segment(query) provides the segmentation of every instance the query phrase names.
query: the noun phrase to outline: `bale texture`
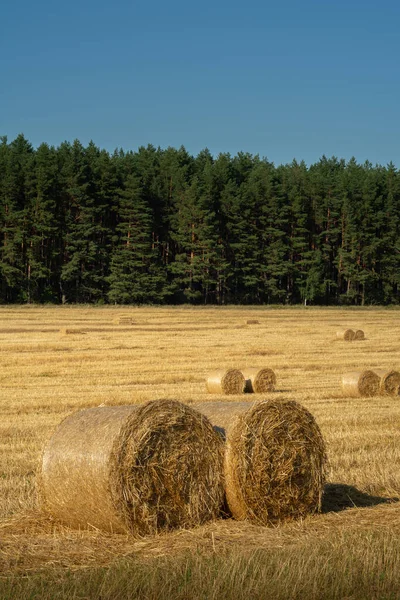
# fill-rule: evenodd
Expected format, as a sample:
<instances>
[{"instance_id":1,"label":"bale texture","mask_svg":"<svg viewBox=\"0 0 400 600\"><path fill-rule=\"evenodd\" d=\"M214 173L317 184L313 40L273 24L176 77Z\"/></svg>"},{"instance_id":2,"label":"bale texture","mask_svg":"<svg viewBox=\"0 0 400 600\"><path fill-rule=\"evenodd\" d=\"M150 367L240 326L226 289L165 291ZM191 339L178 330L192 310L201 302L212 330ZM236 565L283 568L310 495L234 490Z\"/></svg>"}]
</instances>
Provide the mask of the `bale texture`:
<instances>
[{"instance_id":1,"label":"bale texture","mask_svg":"<svg viewBox=\"0 0 400 600\"><path fill-rule=\"evenodd\" d=\"M351 341L355 339L355 332L351 329L347 329L342 331L337 331L337 333L336 334L338 339L341 339L347 341Z\"/></svg>"},{"instance_id":2,"label":"bale texture","mask_svg":"<svg viewBox=\"0 0 400 600\"><path fill-rule=\"evenodd\" d=\"M342 387L344 396L354 397L358 397L362 396L367 397L375 396L379 393L380 379L378 375L371 370L366 370L362 371L345 373L342 377Z\"/></svg>"},{"instance_id":3,"label":"bale texture","mask_svg":"<svg viewBox=\"0 0 400 600\"><path fill-rule=\"evenodd\" d=\"M248 520L264 525L300 518L320 509L322 494L326 476L326 457L325 444L319 428L313 417L308 411L295 401L265 400L255 404L244 402L226 403L206 403L194 406L209 418L226 441L224 466L226 501L228 507L234 518L241 520Z\"/></svg>"},{"instance_id":4,"label":"bale texture","mask_svg":"<svg viewBox=\"0 0 400 600\"><path fill-rule=\"evenodd\" d=\"M385 395L389 395L394 396L398 395L398 391L400 386L400 372L393 370L375 370L376 375L380 378L380 383L379 390L380 394Z\"/></svg>"},{"instance_id":5,"label":"bale texture","mask_svg":"<svg viewBox=\"0 0 400 600\"><path fill-rule=\"evenodd\" d=\"M250 368L242 370L245 381L245 393L262 393L274 391L276 382L276 376L273 370L269 368Z\"/></svg>"},{"instance_id":6,"label":"bale texture","mask_svg":"<svg viewBox=\"0 0 400 600\"><path fill-rule=\"evenodd\" d=\"M222 477L223 445L220 437L206 418L189 407L173 400L160 400L137 406L99 407L80 411L66 418L58 427L44 451L39 488L43 507L57 519L73 527L91 527L113 532L132 533L140 536L178 527L189 528L215 518L219 513L224 494Z\"/></svg>"},{"instance_id":7,"label":"bale texture","mask_svg":"<svg viewBox=\"0 0 400 600\"><path fill-rule=\"evenodd\" d=\"M365 335L363 330L356 330L355 333L355 338L353 339L359 340L363 340L365 339Z\"/></svg>"},{"instance_id":8,"label":"bale texture","mask_svg":"<svg viewBox=\"0 0 400 600\"><path fill-rule=\"evenodd\" d=\"M237 369L230 369L226 370L218 370L209 375L207 381L207 389L209 393L218 394L243 394L245 387L245 379L241 371Z\"/></svg>"}]
</instances>

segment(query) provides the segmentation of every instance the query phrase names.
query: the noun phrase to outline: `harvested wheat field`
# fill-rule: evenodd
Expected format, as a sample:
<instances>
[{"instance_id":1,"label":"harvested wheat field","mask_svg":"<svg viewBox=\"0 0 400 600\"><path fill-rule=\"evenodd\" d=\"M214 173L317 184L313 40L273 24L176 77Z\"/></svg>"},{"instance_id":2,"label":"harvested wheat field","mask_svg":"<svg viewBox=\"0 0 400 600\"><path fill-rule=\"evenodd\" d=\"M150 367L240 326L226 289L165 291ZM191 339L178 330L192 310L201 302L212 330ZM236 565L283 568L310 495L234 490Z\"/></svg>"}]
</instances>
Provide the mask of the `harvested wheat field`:
<instances>
[{"instance_id":1,"label":"harvested wheat field","mask_svg":"<svg viewBox=\"0 0 400 600\"><path fill-rule=\"evenodd\" d=\"M400 370L400 313L395 309L243 308L197 308L45 307L0 307L0 353L1 369L0 412L0 598L171 598L322 598L396 598L400 588L400 476L400 397L377 394L371 397L345 396L342 390L342 374L367 370ZM264 394L267 399L295 401L312 413L326 443L328 466L321 511L272 528L230 518L218 519L197 527L143 537L105 532L101 528L73 529L40 512L35 481L45 446L60 423L73 412L87 408L142 404L159 398L190 404L213 402L253 402L265 399L263 394L236 395L210 394L205 384L210 372L270 368L277 375L275 390ZM338 338L335 332L349 329L366 331L366 339L349 342ZM256 328L244 324L250 317L260 322ZM130 315L131 323L119 322L121 313ZM78 335L59 334L71 330Z\"/></svg>"}]
</instances>

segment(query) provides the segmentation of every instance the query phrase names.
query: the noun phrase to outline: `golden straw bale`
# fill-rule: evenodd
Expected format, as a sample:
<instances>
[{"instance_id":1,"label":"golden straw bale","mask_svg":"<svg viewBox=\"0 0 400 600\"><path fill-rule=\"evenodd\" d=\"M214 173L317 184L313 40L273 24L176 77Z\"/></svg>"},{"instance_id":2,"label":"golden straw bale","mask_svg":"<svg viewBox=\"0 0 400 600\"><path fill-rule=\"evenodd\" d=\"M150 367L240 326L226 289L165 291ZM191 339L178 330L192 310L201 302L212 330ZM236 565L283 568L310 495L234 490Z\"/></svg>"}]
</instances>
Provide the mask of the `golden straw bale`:
<instances>
[{"instance_id":1,"label":"golden straw bale","mask_svg":"<svg viewBox=\"0 0 400 600\"><path fill-rule=\"evenodd\" d=\"M359 340L363 340L365 339L365 335L363 330L356 330L355 333L355 338L353 339Z\"/></svg>"},{"instance_id":2,"label":"golden straw bale","mask_svg":"<svg viewBox=\"0 0 400 600\"><path fill-rule=\"evenodd\" d=\"M319 510L326 476L326 455L325 444L319 428L312 415L296 401L265 400L254 404L246 402L222 402L204 403L193 406L205 414L226 439L224 468L226 500L233 517L239 520L249 520L262 525L295 519Z\"/></svg>"},{"instance_id":3,"label":"golden straw bale","mask_svg":"<svg viewBox=\"0 0 400 600\"><path fill-rule=\"evenodd\" d=\"M253 319L248 319L246 322L246 324L251 325L255 324L259 324L260 323L259 320Z\"/></svg>"},{"instance_id":4,"label":"golden straw bale","mask_svg":"<svg viewBox=\"0 0 400 600\"><path fill-rule=\"evenodd\" d=\"M189 528L215 518L219 514L224 495L222 476L223 464L223 442L205 417L187 406L172 400L160 400L137 406L100 407L79 411L66 418L55 431L44 451L38 489L43 508L55 518L72 527L91 527L114 532L129 532L139 536L178 527Z\"/></svg>"},{"instance_id":5,"label":"golden straw bale","mask_svg":"<svg viewBox=\"0 0 400 600\"><path fill-rule=\"evenodd\" d=\"M347 329L342 331L337 331L336 335L338 339L341 339L347 341L351 341L355 339L355 332L351 329Z\"/></svg>"},{"instance_id":6,"label":"golden straw bale","mask_svg":"<svg viewBox=\"0 0 400 600\"><path fill-rule=\"evenodd\" d=\"M354 397L358 397L362 396L369 397L379 394L380 378L376 373L371 370L365 370L363 371L345 373L342 377L342 387L344 396Z\"/></svg>"},{"instance_id":7,"label":"golden straw bale","mask_svg":"<svg viewBox=\"0 0 400 600\"><path fill-rule=\"evenodd\" d=\"M276 382L276 376L273 370L269 368L247 368L242 371L246 381L245 390L246 393L262 393L274 391Z\"/></svg>"},{"instance_id":8,"label":"golden straw bale","mask_svg":"<svg viewBox=\"0 0 400 600\"><path fill-rule=\"evenodd\" d=\"M210 374L207 379L207 389L209 393L218 394L240 394L244 392L245 386L245 379L241 371L237 369L229 369L227 370L218 370Z\"/></svg>"},{"instance_id":9,"label":"golden straw bale","mask_svg":"<svg viewBox=\"0 0 400 600\"><path fill-rule=\"evenodd\" d=\"M374 370L380 379L380 383L379 392L383 395L389 395L394 396L398 395L398 391L400 384L400 372L393 370Z\"/></svg>"}]
</instances>

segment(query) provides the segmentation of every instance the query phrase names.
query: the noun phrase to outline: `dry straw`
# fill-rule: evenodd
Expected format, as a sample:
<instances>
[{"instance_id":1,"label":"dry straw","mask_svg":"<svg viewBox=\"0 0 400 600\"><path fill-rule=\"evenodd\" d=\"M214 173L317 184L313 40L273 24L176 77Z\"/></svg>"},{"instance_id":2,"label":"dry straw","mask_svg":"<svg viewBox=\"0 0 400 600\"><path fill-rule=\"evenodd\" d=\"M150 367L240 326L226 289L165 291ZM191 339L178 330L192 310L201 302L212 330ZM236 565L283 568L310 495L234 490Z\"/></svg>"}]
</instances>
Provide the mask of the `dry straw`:
<instances>
[{"instance_id":1,"label":"dry straw","mask_svg":"<svg viewBox=\"0 0 400 600\"><path fill-rule=\"evenodd\" d=\"M77 329L64 327L60 329L60 334L63 335L79 334L81 335L86 333L86 332L80 329Z\"/></svg>"},{"instance_id":2,"label":"dry straw","mask_svg":"<svg viewBox=\"0 0 400 600\"><path fill-rule=\"evenodd\" d=\"M127 316L117 316L119 317L115 317L112 322L115 325L133 325L136 323L135 322L134 318Z\"/></svg>"},{"instance_id":3,"label":"dry straw","mask_svg":"<svg viewBox=\"0 0 400 600\"><path fill-rule=\"evenodd\" d=\"M355 332L351 329L347 329L342 331L337 331L336 336L337 334L337 338L343 340L347 341L351 341L355 339Z\"/></svg>"},{"instance_id":4,"label":"dry straw","mask_svg":"<svg viewBox=\"0 0 400 600\"><path fill-rule=\"evenodd\" d=\"M273 370L269 368L249 368L242 370L245 380L245 393L262 393L274 391L276 382L276 376Z\"/></svg>"},{"instance_id":5,"label":"dry straw","mask_svg":"<svg viewBox=\"0 0 400 600\"><path fill-rule=\"evenodd\" d=\"M377 395L379 393L380 379L378 375L371 370L366 370L362 371L345 373L342 377L342 387L344 396L349 397L358 397L362 396L369 397Z\"/></svg>"},{"instance_id":6,"label":"dry straw","mask_svg":"<svg viewBox=\"0 0 400 600\"><path fill-rule=\"evenodd\" d=\"M399 395L400 381L400 372L393 370L375 370L375 372L380 379L380 383L379 392L383 395L388 395L395 396Z\"/></svg>"},{"instance_id":7,"label":"dry straw","mask_svg":"<svg viewBox=\"0 0 400 600\"><path fill-rule=\"evenodd\" d=\"M363 340L365 339L365 335L363 330L356 330L355 333L355 338L353 339L359 340Z\"/></svg>"},{"instance_id":8,"label":"dry straw","mask_svg":"<svg viewBox=\"0 0 400 600\"><path fill-rule=\"evenodd\" d=\"M44 452L39 487L43 507L57 519L72 527L89 527L115 532L130 532L136 535L144 535L178 527L188 528L215 518L219 513L224 494L222 478L223 444L220 437L206 418L189 407L173 400L160 400L137 406L98 407L77 412L65 419L54 433Z\"/></svg>"},{"instance_id":9,"label":"dry straw","mask_svg":"<svg viewBox=\"0 0 400 600\"><path fill-rule=\"evenodd\" d=\"M241 371L237 369L230 369L226 370L218 370L209 375L207 381L207 389L209 393L218 394L243 394L245 387L245 379Z\"/></svg>"},{"instance_id":10,"label":"dry straw","mask_svg":"<svg viewBox=\"0 0 400 600\"><path fill-rule=\"evenodd\" d=\"M224 468L226 497L227 504L233 516L239 520L249 520L262 525L295 519L319 510L326 474L326 457L325 444L319 428L312 415L296 401L266 400L255 404L244 402L206 403L194 406L205 414L226 439Z\"/></svg>"},{"instance_id":11,"label":"dry straw","mask_svg":"<svg viewBox=\"0 0 400 600\"><path fill-rule=\"evenodd\" d=\"M248 319L246 322L246 324L251 325L255 324L259 324L260 323L259 320L253 319Z\"/></svg>"}]
</instances>

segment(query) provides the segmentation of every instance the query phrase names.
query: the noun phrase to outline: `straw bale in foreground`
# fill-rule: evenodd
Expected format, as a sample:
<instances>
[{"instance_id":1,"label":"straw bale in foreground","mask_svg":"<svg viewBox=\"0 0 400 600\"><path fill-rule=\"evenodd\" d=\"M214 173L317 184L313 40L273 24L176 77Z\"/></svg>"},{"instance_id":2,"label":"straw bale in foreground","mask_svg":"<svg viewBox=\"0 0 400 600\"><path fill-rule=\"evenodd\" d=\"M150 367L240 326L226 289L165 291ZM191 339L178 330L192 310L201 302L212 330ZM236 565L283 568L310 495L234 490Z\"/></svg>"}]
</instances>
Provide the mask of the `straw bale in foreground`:
<instances>
[{"instance_id":1,"label":"straw bale in foreground","mask_svg":"<svg viewBox=\"0 0 400 600\"><path fill-rule=\"evenodd\" d=\"M353 339L359 340L363 340L365 339L365 335L363 330L356 330L355 333L355 338Z\"/></svg>"},{"instance_id":2,"label":"straw bale in foreground","mask_svg":"<svg viewBox=\"0 0 400 600\"><path fill-rule=\"evenodd\" d=\"M355 339L355 332L351 329L347 329L342 331L337 331L337 333L336 334L338 339L341 339L347 341L351 341Z\"/></svg>"},{"instance_id":3,"label":"straw bale in foreground","mask_svg":"<svg viewBox=\"0 0 400 600\"><path fill-rule=\"evenodd\" d=\"M344 396L353 397L358 397L362 396L367 397L375 396L379 393L380 379L378 375L371 370L365 370L363 371L351 372L347 373L342 376L342 387Z\"/></svg>"},{"instance_id":4,"label":"straw bale in foreground","mask_svg":"<svg viewBox=\"0 0 400 600\"><path fill-rule=\"evenodd\" d=\"M383 395L389 395L394 396L399 395L398 391L400 386L400 372L393 370L374 370L380 379L379 392Z\"/></svg>"},{"instance_id":5,"label":"straw bale in foreground","mask_svg":"<svg viewBox=\"0 0 400 600\"><path fill-rule=\"evenodd\" d=\"M237 369L230 369L226 370L218 370L209 375L207 381L207 389L209 393L218 394L243 394L245 387L245 379L241 371Z\"/></svg>"},{"instance_id":6,"label":"straw bale in foreground","mask_svg":"<svg viewBox=\"0 0 400 600\"><path fill-rule=\"evenodd\" d=\"M39 487L43 507L57 519L72 527L91 527L109 531L144 535L177 527L188 528L215 518L219 513L224 494L222 478L223 442L205 417L187 406L173 400L160 400L137 406L100 407L79 411L66 418L58 427L44 451Z\"/></svg>"},{"instance_id":7,"label":"straw bale in foreground","mask_svg":"<svg viewBox=\"0 0 400 600\"><path fill-rule=\"evenodd\" d=\"M273 370L269 368L249 368L242 370L245 380L245 393L262 393L274 391L276 382L276 376Z\"/></svg>"},{"instance_id":8,"label":"straw bale in foreground","mask_svg":"<svg viewBox=\"0 0 400 600\"><path fill-rule=\"evenodd\" d=\"M249 520L262 525L300 518L308 514L319 510L326 474L326 457L325 444L319 428L312 415L303 407L295 401L265 400L259 403L237 402L204 403L193 406L205 414L226 439L224 469L226 498L228 506L233 516L239 520Z\"/></svg>"}]
</instances>

